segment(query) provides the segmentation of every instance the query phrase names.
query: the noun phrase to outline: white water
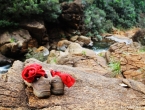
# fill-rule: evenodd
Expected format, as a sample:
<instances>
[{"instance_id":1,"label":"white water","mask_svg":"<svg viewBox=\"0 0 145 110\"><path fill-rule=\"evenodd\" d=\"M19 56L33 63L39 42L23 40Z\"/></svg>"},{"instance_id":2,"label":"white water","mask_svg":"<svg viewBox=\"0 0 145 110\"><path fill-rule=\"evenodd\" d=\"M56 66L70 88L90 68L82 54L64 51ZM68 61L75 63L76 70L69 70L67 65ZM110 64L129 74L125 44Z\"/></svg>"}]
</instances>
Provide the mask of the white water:
<instances>
[{"instance_id":1,"label":"white water","mask_svg":"<svg viewBox=\"0 0 145 110\"><path fill-rule=\"evenodd\" d=\"M105 52L109 49L108 48L102 49L104 48L100 49L96 49L94 46L93 49L97 55L98 54L104 52Z\"/></svg>"},{"instance_id":2,"label":"white water","mask_svg":"<svg viewBox=\"0 0 145 110\"><path fill-rule=\"evenodd\" d=\"M120 37L114 36L110 36L105 38L121 43L123 43L123 42L127 44L125 45L130 44L133 42L132 39L125 37Z\"/></svg>"},{"instance_id":3,"label":"white water","mask_svg":"<svg viewBox=\"0 0 145 110\"><path fill-rule=\"evenodd\" d=\"M93 49L96 53L97 54L104 52L106 52L110 46L108 45L111 45L106 42L102 43L104 42L101 43L99 42L95 44L93 48ZM127 44L125 45L131 44L133 42L132 39L125 37L124 37L110 36L109 37L105 37L105 38L116 42L123 43L123 42Z\"/></svg>"},{"instance_id":4,"label":"white water","mask_svg":"<svg viewBox=\"0 0 145 110\"><path fill-rule=\"evenodd\" d=\"M6 73L11 66L12 65L6 65L1 67L0 68L0 74L2 74Z\"/></svg>"}]
</instances>

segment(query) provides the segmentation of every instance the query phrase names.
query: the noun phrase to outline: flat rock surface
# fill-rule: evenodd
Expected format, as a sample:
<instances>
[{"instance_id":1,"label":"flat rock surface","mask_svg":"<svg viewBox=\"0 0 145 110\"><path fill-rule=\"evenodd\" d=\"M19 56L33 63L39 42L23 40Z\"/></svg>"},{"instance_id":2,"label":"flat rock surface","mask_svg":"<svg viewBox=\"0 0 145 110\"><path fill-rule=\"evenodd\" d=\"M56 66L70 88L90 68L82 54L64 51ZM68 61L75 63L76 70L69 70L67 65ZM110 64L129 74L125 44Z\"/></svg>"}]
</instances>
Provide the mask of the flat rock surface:
<instances>
[{"instance_id":1,"label":"flat rock surface","mask_svg":"<svg viewBox=\"0 0 145 110\"><path fill-rule=\"evenodd\" d=\"M133 86L131 83L131 88L125 88L119 85L123 81L120 79L111 78L107 78L98 74L93 74L81 71L71 67L58 65L52 65L40 62L40 61L33 59L28 59L23 63L19 61L15 61L12 67L8 72L8 73L0 77L0 109L3 110L57 110L142 110L144 109L145 101L145 95L134 87L134 86L139 83L135 81ZM44 70L47 70L51 69L60 71L68 73L71 75L76 79L76 83L70 88L65 87L65 94L60 96L51 95L49 98L43 99L39 99L33 95L33 89L25 86L21 77L21 72L24 66L29 65L35 63L41 64ZM131 89L134 88L136 89Z\"/></svg>"},{"instance_id":2,"label":"flat rock surface","mask_svg":"<svg viewBox=\"0 0 145 110\"><path fill-rule=\"evenodd\" d=\"M26 88L28 97L29 105L32 108L42 108L45 110L46 108L52 110L50 109L65 110L103 110L101 109L106 110L110 109L114 110L131 109L135 109L140 108L138 109L145 108L140 104L143 104L145 100L143 99L144 95L144 94L141 93L133 90L134 89L128 88L124 88L119 85L122 81L122 80L110 78L107 78L98 74L92 74L83 72L73 68L72 67L55 65L50 65L43 63L37 61L37 60L30 59L26 61L25 60L25 65L31 64L34 63L38 63L42 65L44 70L51 69L49 68L56 70L68 73L72 75L76 80L76 82L74 86L70 88L65 87L65 94L61 96L57 96L53 95L46 99L39 99L35 97L32 93L32 89L27 89Z\"/></svg>"},{"instance_id":3,"label":"flat rock surface","mask_svg":"<svg viewBox=\"0 0 145 110\"><path fill-rule=\"evenodd\" d=\"M23 68L23 63L19 61L15 61L13 65L6 74L0 75L0 107L6 107L4 108L6 109L0 108L0 110L7 110L6 108L15 108L24 107L28 108L27 105L27 97L25 91L25 87L23 81L21 77L21 72Z\"/></svg>"}]
</instances>

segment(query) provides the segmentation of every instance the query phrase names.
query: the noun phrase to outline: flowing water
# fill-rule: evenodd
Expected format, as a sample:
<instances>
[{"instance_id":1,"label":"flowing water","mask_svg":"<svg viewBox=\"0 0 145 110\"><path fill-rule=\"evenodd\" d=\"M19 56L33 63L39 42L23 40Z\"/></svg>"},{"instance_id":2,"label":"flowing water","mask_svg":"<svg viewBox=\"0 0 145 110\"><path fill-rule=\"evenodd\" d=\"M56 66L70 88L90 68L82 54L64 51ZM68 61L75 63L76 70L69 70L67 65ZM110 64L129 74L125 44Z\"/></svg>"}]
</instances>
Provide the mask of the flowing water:
<instances>
[{"instance_id":1,"label":"flowing water","mask_svg":"<svg viewBox=\"0 0 145 110\"><path fill-rule=\"evenodd\" d=\"M106 42L95 42L93 45L92 49L94 50L96 54L98 54L102 52L106 52L108 50L110 46L110 44Z\"/></svg>"},{"instance_id":2,"label":"flowing water","mask_svg":"<svg viewBox=\"0 0 145 110\"><path fill-rule=\"evenodd\" d=\"M8 69L12 66L10 65L3 65L5 66L1 66L0 69L0 74L3 74L8 72Z\"/></svg>"},{"instance_id":3,"label":"flowing water","mask_svg":"<svg viewBox=\"0 0 145 110\"><path fill-rule=\"evenodd\" d=\"M93 47L89 48L95 51L97 55L98 54L102 52L106 52L113 43L118 42L126 42L124 43L128 44L132 43L132 40L126 37L122 38L124 37L119 38L115 36L110 36L105 38L107 39L107 40L96 42L93 43ZM5 65L0 67L0 74L8 73L7 72L10 67L11 67L10 63L9 65ZM45 53L46 55L49 54L47 51Z\"/></svg>"},{"instance_id":4,"label":"flowing water","mask_svg":"<svg viewBox=\"0 0 145 110\"><path fill-rule=\"evenodd\" d=\"M98 42L94 42L92 49L97 53L95 54L98 54L102 52L106 52L109 48L110 46L116 42L123 43L123 42L127 44L125 45L131 44L132 43L132 39L125 37L124 37L110 36L105 38L104 37L103 41Z\"/></svg>"}]
</instances>

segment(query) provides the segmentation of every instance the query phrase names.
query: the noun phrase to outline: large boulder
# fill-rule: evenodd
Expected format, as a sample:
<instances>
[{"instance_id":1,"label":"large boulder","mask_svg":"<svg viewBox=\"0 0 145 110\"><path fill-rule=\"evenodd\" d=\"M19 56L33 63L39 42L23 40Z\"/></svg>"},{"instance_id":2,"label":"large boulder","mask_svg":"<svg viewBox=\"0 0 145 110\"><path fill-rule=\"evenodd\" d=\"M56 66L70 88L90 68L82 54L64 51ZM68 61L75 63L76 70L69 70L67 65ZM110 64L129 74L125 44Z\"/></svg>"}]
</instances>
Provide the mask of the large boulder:
<instances>
[{"instance_id":1,"label":"large boulder","mask_svg":"<svg viewBox=\"0 0 145 110\"><path fill-rule=\"evenodd\" d=\"M4 56L1 54L0 55L0 66L9 65L10 64L11 65L14 61L14 59L8 58Z\"/></svg>"},{"instance_id":2,"label":"large boulder","mask_svg":"<svg viewBox=\"0 0 145 110\"><path fill-rule=\"evenodd\" d=\"M12 67L8 72L0 77L0 92L1 90L0 99L0 109L3 110L14 110L12 109L19 110L26 110L30 109L41 110L77 110L81 109L84 110L109 110L114 110L114 109L118 110L139 109L143 109L144 107L144 101L145 85L136 81L128 80L124 80L111 78L107 78L98 74L99 73L93 74L92 74L78 70L78 69L66 66L56 65L52 65L44 63L41 62L35 59L28 59L23 63L19 61L15 61ZM69 74L73 76L76 80L75 84L71 88L65 87L64 95L58 96L52 95L48 98L42 99L35 97L33 93L33 89L25 86L23 80L21 76L21 73L24 67L28 65L35 63L42 65L43 69L47 70L51 69L64 72ZM125 88L123 87L119 85L123 83L126 84L129 88Z\"/></svg>"},{"instance_id":3,"label":"large boulder","mask_svg":"<svg viewBox=\"0 0 145 110\"><path fill-rule=\"evenodd\" d=\"M63 21L68 25L70 26L68 27L71 27L75 29L79 29L82 28L80 24L82 19L83 12L83 8L82 5L76 2L66 3L68 2L63 2L61 5L62 11L61 16L60 16Z\"/></svg>"},{"instance_id":4,"label":"large boulder","mask_svg":"<svg viewBox=\"0 0 145 110\"><path fill-rule=\"evenodd\" d=\"M1 90L0 95L0 109L2 110L9 109L11 110L12 108L16 109L15 108L23 109L21 108L28 108L27 103L27 98L25 90L25 87L21 76L21 72L23 68L23 63L19 61L15 61L12 66L6 74L0 75L0 92Z\"/></svg>"},{"instance_id":5,"label":"large boulder","mask_svg":"<svg viewBox=\"0 0 145 110\"><path fill-rule=\"evenodd\" d=\"M32 39L32 38L27 30L21 29L18 30L10 32L5 32L0 35L0 53L4 55L4 56L11 57L18 57L27 52L28 48L30 47L37 46L37 43L35 39Z\"/></svg>"},{"instance_id":6,"label":"large boulder","mask_svg":"<svg viewBox=\"0 0 145 110\"><path fill-rule=\"evenodd\" d=\"M47 31L45 27L44 22L40 20L33 20L29 21L25 21L20 24L22 27L30 32L31 36L37 40L39 45L43 45L47 43L48 41L48 36Z\"/></svg>"},{"instance_id":7,"label":"large boulder","mask_svg":"<svg viewBox=\"0 0 145 110\"><path fill-rule=\"evenodd\" d=\"M130 78L135 80L142 81L144 83L145 83L145 79L144 75L145 69L144 71L145 63L145 52L142 52L141 49L142 48L140 44L133 42L135 43L127 45L124 43L116 43L110 46L109 50L106 54L106 57L109 63L113 63L113 61L112 60L120 62L120 66L121 70L120 70L124 77L128 79Z\"/></svg>"},{"instance_id":8,"label":"large boulder","mask_svg":"<svg viewBox=\"0 0 145 110\"><path fill-rule=\"evenodd\" d=\"M109 71L106 60L103 57L96 55L96 53L92 50L85 48L81 47L81 45L77 43L70 43L65 51L66 52L58 51L54 50L50 51L50 53L47 60L47 63L54 64L65 65L69 66L74 67L83 71L88 71L86 72L94 73L98 72L103 75L109 75L110 72Z\"/></svg>"},{"instance_id":9,"label":"large boulder","mask_svg":"<svg viewBox=\"0 0 145 110\"><path fill-rule=\"evenodd\" d=\"M61 25L64 30L64 31L63 35L68 37L68 38L72 36L73 35L80 34L84 28L82 21L83 17L83 7L81 3L80 5L80 3L76 1L77 2L64 2L61 4L61 8L62 12L61 11L60 19L59 19L62 24Z\"/></svg>"},{"instance_id":10,"label":"large boulder","mask_svg":"<svg viewBox=\"0 0 145 110\"><path fill-rule=\"evenodd\" d=\"M132 37L133 41L135 42L139 42L140 44L145 45L145 29L139 29Z\"/></svg>"}]
</instances>

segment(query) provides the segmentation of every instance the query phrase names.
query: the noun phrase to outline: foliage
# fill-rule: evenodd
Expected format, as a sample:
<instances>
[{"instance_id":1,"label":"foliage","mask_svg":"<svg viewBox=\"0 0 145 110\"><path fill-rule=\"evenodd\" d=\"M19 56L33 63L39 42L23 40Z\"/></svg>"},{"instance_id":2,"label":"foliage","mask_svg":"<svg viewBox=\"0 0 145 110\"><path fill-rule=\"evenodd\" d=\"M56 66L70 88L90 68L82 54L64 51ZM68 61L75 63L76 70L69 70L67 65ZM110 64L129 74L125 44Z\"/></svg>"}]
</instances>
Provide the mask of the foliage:
<instances>
[{"instance_id":1,"label":"foliage","mask_svg":"<svg viewBox=\"0 0 145 110\"><path fill-rule=\"evenodd\" d=\"M144 0L82 0L82 3L84 7L84 17L81 22L84 22L85 33L87 36L91 36L96 37L100 40L101 40L101 36L98 34L111 31L111 30L113 26L121 28L129 28L136 25L136 24L140 27L145 27L145 20L143 14L144 16L145 10L145 5ZM0 0L0 4L2 4L0 8L0 28L14 27L19 26L19 21L20 23L22 19L36 19L36 18L44 20L47 22L58 22L59 20L58 18L61 13L61 3L64 2L71 2L74 0L6 0Z\"/></svg>"},{"instance_id":2,"label":"foliage","mask_svg":"<svg viewBox=\"0 0 145 110\"><path fill-rule=\"evenodd\" d=\"M139 1L135 0L90 0L92 1L88 0L83 0L83 2L81 2L87 6L94 5L98 8L102 10L106 13L106 16L103 17L107 20L105 21L109 20L109 21L113 26L121 28L129 28L135 25L137 24L135 23L139 21L136 19L140 19L138 17L138 13L143 12L140 10L145 10L145 5L143 1L144 0ZM101 30L109 31L108 29L106 30L101 28ZM105 23L106 24L109 22ZM106 27L108 27L107 25ZM139 5L136 5L137 4ZM142 7L139 7L140 6Z\"/></svg>"},{"instance_id":3,"label":"foliage","mask_svg":"<svg viewBox=\"0 0 145 110\"><path fill-rule=\"evenodd\" d=\"M136 14L134 5L131 3L131 0L115 0L109 4L111 5L109 6L113 7L113 8L116 12L118 14L119 18L118 21L116 18L116 23L117 23L116 25L114 21L114 23L117 27L119 23L121 26L121 27L128 28L133 26L134 24L135 26L136 20Z\"/></svg>"},{"instance_id":4,"label":"foliage","mask_svg":"<svg viewBox=\"0 0 145 110\"><path fill-rule=\"evenodd\" d=\"M106 20L105 16L106 18L106 13L102 10L96 7L96 5L92 4L88 6L87 6L84 12L84 20L85 28L87 32L86 35L89 36L97 37L99 41L102 40L102 36L98 35L101 33L103 33L110 30L112 27L113 26L112 23L107 20Z\"/></svg>"},{"instance_id":5,"label":"foliage","mask_svg":"<svg viewBox=\"0 0 145 110\"><path fill-rule=\"evenodd\" d=\"M145 46L142 46L139 50L139 52L145 52Z\"/></svg>"},{"instance_id":6,"label":"foliage","mask_svg":"<svg viewBox=\"0 0 145 110\"><path fill-rule=\"evenodd\" d=\"M57 58L55 57L53 57L50 62L50 64L56 64L57 62Z\"/></svg>"},{"instance_id":7,"label":"foliage","mask_svg":"<svg viewBox=\"0 0 145 110\"><path fill-rule=\"evenodd\" d=\"M0 8L0 27L7 27L7 26L16 24L21 21L22 17L24 19L30 19L40 17L45 20L47 21L51 21L51 22L56 20L61 12L60 7L59 0L10 0L6 1L4 0L0 0L0 3L3 4Z\"/></svg>"},{"instance_id":8,"label":"foliage","mask_svg":"<svg viewBox=\"0 0 145 110\"><path fill-rule=\"evenodd\" d=\"M121 74L121 66L119 61L111 61L109 64L109 66L111 69L113 73L113 77L115 77L120 74Z\"/></svg>"},{"instance_id":9,"label":"foliage","mask_svg":"<svg viewBox=\"0 0 145 110\"><path fill-rule=\"evenodd\" d=\"M18 25L18 23L12 22L10 22L6 20L0 20L0 28L11 27L17 27Z\"/></svg>"},{"instance_id":10,"label":"foliage","mask_svg":"<svg viewBox=\"0 0 145 110\"><path fill-rule=\"evenodd\" d=\"M28 51L25 55L26 59L33 58L38 59L36 60L42 61L42 62L47 60L47 56L44 56L42 52L36 52L34 48L33 49L29 48L28 47Z\"/></svg>"},{"instance_id":11,"label":"foliage","mask_svg":"<svg viewBox=\"0 0 145 110\"><path fill-rule=\"evenodd\" d=\"M138 22L137 26L141 28L145 28L145 13L141 13L139 14L138 15Z\"/></svg>"},{"instance_id":12,"label":"foliage","mask_svg":"<svg viewBox=\"0 0 145 110\"><path fill-rule=\"evenodd\" d=\"M17 40L13 37L11 37L10 42L10 43L17 42Z\"/></svg>"},{"instance_id":13,"label":"foliage","mask_svg":"<svg viewBox=\"0 0 145 110\"><path fill-rule=\"evenodd\" d=\"M99 56L103 57L104 56L102 52L98 54Z\"/></svg>"},{"instance_id":14,"label":"foliage","mask_svg":"<svg viewBox=\"0 0 145 110\"><path fill-rule=\"evenodd\" d=\"M135 8L136 8L136 12L140 12L144 13L145 11L145 1L143 0L131 0L132 4L134 4Z\"/></svg>"},{"instance_id":15,"label":"foliage","mask_svg":"<svg viewBox=\"0 0 145 110\"><path fill-rule=\"evenodd\" d=\"M86 56L86 51L84 49L82 52L83 56Z\"/></svg>"}]
</instances>

